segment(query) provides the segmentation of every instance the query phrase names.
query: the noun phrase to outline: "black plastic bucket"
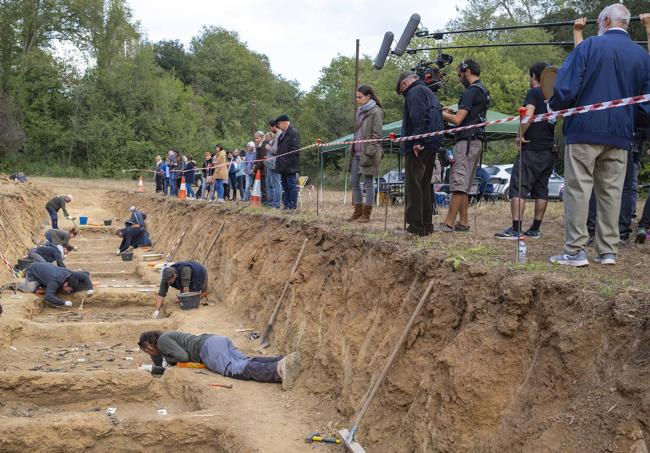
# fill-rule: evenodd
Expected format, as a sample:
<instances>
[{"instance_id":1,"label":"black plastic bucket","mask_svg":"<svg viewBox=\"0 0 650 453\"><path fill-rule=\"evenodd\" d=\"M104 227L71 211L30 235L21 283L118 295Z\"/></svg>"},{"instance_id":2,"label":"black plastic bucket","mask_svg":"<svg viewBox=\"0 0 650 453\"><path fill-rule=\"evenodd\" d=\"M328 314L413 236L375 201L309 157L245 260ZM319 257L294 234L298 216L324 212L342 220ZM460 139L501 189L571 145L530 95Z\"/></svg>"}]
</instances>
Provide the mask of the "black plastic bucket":
<instances>
[{"instance_id":1,"label":"black plastic bucket","mask_svg":"<svg viewBox=\"0 0 650 453\"><path fill-rule=\"evenodd\" d=\"M132 261L134 256L133 252L123 252L122 254L121 252L121 257L122 261Z\"/></svg>"},{"instance_id":2,"label":"black plastic bucket","mask_svg":"<svg viewBox=\"0 0 650 453\"><path fill-rule=\"evenodd\" d=\"M202 294L199 292L188 292L186 293L179 293L178 298L180 302L181 309L185 310L196 309L199 307L200 295Z\"/></svg>"},{"instance_id":3,"label":"black plastic bucket","mask_svg":"<svg viewBox=\"0 0 650 453\"><path fill-rule=\"evenodd\" d=\"M111 226L112 224L112 220L110 219L106 219L103 221L105 226Z\"/></svg>"}]
</instances>

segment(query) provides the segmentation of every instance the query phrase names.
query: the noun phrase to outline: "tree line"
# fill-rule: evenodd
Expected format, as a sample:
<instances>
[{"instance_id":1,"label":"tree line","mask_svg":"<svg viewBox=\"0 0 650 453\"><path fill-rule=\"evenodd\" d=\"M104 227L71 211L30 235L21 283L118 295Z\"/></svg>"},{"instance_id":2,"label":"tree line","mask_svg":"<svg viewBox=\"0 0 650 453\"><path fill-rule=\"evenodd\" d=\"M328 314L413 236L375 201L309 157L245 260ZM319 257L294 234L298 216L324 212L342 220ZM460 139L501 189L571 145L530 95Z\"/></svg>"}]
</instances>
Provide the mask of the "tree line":
<instances>
[{"instance_id":1,"label":"tree line","mask_svg":"<svg viewBox=\"0 0 650 453\"><path fill-rule=\"evenodd\" d=\"M250 49L236 33L215 25L201 29L188 46L173 40L150 42L144 38L126 0L3 0L0 4L0 170L59 175L119 176L123 168L150 168L154 156L171 147L196 157L220 143L228 148L243 147L256 129L264 129L268 119L287 112L301 133L303 145L318 139L331 140L353 130L355 59L339 55L322 69L317 85L303 93L297 83L273 73L267 57ZM456 62L468 57L478 60L483 68L482 79L492 93L492 108L506 113L516 112L528 87L528 66L538 60L560 65L570 48L556 46L539 48L497 48L450 51ZM455 29L570 19L583 15L594 17L610 1L564 0L470 0L447 26ZM386 122L401 120L402 100L395 92L395 79L401 70L412 68L420 60L435 59L436 51L390 58L382 71L372 69L372 56L364 55L360 63L360 82L373 86L383 102ZM570 26L563 29L535 29L510 32L455 35L441 45L478 44L488 42L556 41L571 40ZM493 143L485 159L492 162L509 161L515 152L512 143ZM453 76L438 94L444 104L455 103L462 89ZM343 167L343 152L328 154L325 166L334 174ZM303 159L303 172L317 172L316 151L308 151ZM635 15L641 12L644 0L624 2ZM374 54L380 43L362 43L364 54ZM417 37L411 47L432 46L432 41ZM634 39L646 39L640 27L631 27Z\"/></svg>"}]
</instances>

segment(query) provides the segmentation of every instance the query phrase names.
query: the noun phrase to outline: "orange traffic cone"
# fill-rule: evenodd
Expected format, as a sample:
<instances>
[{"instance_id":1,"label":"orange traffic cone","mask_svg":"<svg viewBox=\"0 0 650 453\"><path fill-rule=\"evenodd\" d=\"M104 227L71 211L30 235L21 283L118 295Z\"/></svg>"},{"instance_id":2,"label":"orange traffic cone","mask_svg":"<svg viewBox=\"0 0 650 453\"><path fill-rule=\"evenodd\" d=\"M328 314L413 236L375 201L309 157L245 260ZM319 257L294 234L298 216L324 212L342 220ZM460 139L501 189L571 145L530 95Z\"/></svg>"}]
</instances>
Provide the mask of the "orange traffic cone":
<instances>
[{"instance_id":1,"label":"orange traffic cone","mask_svg":"<svg viewBox=\"0 0 650 453\"><path fill-rule=\"evenodd\" d=\"M185 181L184 176L182 176L179 190L178 197L180 200L185 200L186 198L186 185Z\"/></svg>"},{"instance_id":2,"label":"orange traffic cone","mask_svg":"<svg viewBox=\"0 0 650 453\"><path fill-rule=\"evenodd\" d=\"M140 175L138 181L137 189L136 192L139 193L144 193L143 179L142 175Z\"/></svg>"},{"instance_id":3,"label":"orange traffic cone","mask_svg":"<svg viewBox=\"0 0 650 453\"><path fill-rule=\"evenodd\" d=\"M256 175L251 195L250 200L250 205L255 206L261 206L261 174L259 170L256 173Z\"/></svg>"}]
</instances>

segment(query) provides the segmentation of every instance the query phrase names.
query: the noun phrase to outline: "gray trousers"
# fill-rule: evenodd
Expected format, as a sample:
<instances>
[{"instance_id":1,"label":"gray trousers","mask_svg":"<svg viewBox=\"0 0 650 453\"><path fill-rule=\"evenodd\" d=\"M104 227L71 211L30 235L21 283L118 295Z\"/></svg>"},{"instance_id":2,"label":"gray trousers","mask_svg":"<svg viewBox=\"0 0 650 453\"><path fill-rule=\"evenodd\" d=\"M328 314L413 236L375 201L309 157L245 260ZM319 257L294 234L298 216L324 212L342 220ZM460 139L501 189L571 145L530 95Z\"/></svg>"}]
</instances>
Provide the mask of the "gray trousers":
<instances>
[{"instance_id":1,"label":"gray trousers","mask_svg":"<svg viewBox=\"0 0 650 453\"><path fill-rule=\"evenodd\" d=\"M17 290L22 292L29 293L33 293L37 290L39 286L39 282L37 281L32 281L25 277L24 282L20 283L17 284Z\"/></svg>"},{"instance_id":2,"label":"gray trousers","mask_svg":"<svg viewBox=\"0 0 650 453\"><path fill-rule=\"evenodd\" d=\"M565 172L565 184L564 201L566 238L565 251L571 255L585 249L588 241L587 219L590 195L593 188L596 197L597 209L597 221L594 245L598 256L607 253L617 253L617 245L619 241L619 230L618 221L621 203L621 198L627 162L628 150L605 145L571 144L566 147L564 160Z\"/></svg>"},{"instance_id":3,"label":"gray trousers","mask_svg":"<svg viewBox=\"0 0 650 453\"><path fill-rule=\"evenodd\" d=\"M375 197L373 180L373 176L369 175L362 175L360 172L360 156L355 155L352 159L351 164L351 174L350 178L354 204L358 205L362 204L362 191L360 186L360 182L363 182L363 186L366 191L365 204L367 206L373 206Z\"/></svg>"}]
</instances>

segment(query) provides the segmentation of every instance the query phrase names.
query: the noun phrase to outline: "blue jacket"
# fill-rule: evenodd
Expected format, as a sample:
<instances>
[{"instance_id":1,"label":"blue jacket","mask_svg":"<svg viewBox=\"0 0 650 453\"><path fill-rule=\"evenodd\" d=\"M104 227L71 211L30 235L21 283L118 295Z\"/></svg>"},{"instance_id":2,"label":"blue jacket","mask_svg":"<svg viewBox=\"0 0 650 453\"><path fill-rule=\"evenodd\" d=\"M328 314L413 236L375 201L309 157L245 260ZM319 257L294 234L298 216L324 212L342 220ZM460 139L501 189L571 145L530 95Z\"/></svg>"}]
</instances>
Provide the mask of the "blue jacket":
<instances>
[{"instance_id":1,"label":"blue jacket","mask_svg":"<svg viewBox=\"0 0 650 453\"><path fill-rule=\"evenodd\" d=\"M422 81L419 80L410 85L404 94L405 99L401 132L402 137L443 130L444 126L442 115L442 109L436 96ZM422 145L427 149L438 150L442 144L443 136L437 136L403 142L403 146L400 151L405 155L413 152L413 145L418 144Z\"/></svg>"},{"instance_id":2,"label":"blue jacket","mask_svg":"<svg viewBox=\"0 0 650 453\"><path fill-rule=\"evenodd\" d=\"M557 75L553 97L548 102L553 111L600 102L624 98L644 94L650 94L650 57L644 48L634 43L626 32L619 30L610 30L601 36L591 37L585 40L570 53ZM612 146L625 149L630 149L634 126L634 105L581 114L566 118L563 127L567 145L581 143ZM650 113L650 104L641 104L643 110Z\"/></svg>"}]
</instances>

